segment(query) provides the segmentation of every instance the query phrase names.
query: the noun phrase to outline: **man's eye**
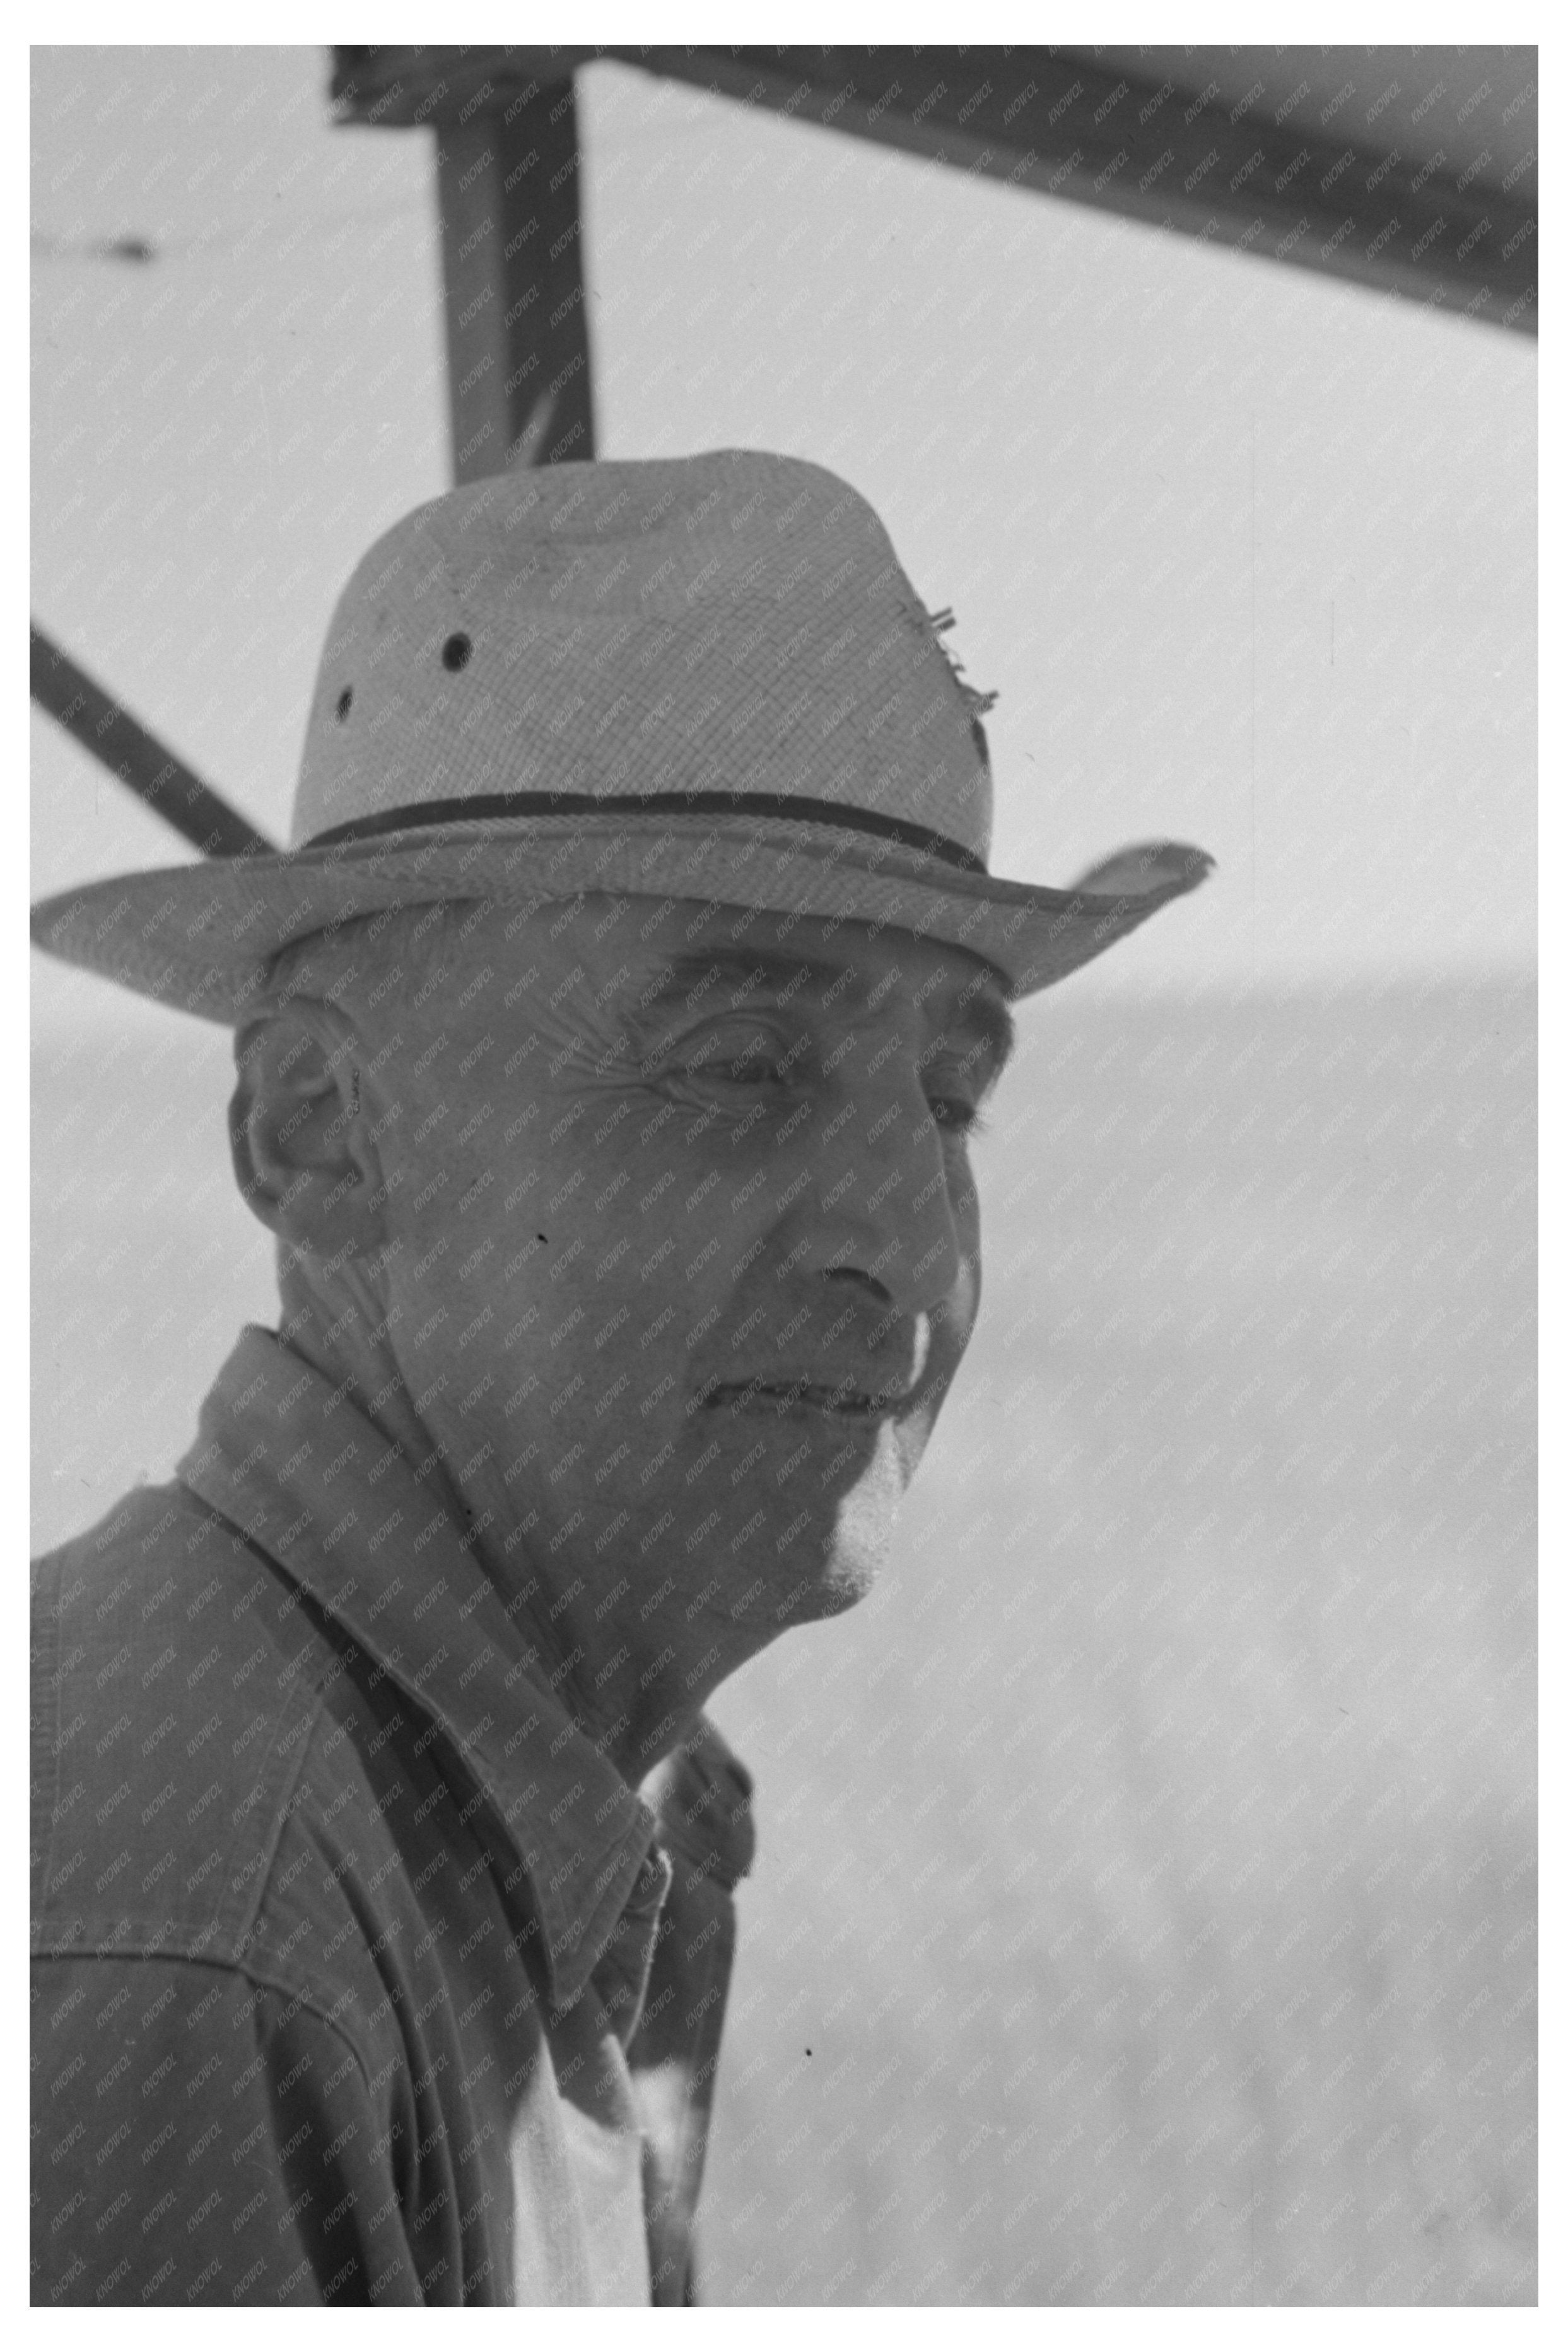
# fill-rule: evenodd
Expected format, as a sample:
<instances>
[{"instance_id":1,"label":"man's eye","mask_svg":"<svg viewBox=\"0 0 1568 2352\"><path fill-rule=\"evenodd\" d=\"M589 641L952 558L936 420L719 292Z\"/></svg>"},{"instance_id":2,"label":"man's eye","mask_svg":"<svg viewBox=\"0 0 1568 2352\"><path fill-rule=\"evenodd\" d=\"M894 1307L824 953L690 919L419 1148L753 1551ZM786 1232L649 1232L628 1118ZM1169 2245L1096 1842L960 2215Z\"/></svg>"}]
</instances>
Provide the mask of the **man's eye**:
<instances>
[{"instance_id":1,"label":"man's eye","mask_svg":"<svg viewBox=\"0 0 1568 2352\"><path fill-rule=\"evenodd\" d=\"M755 1031L742 1034L734 1032L714 1034L697 1044L683 1056L682 1070L686 1076L741 1085L760 1085L774 1081L787 1074L787 1063L782 1055L777 1039Z\"/></svg>"},{"instance_id":2,"label":"man's eye","mask_svg":"<svg viewBox=\"0 0 1568 2352\"><path fill-rule=\"evenodd\" d=\"M955 1097L935 1097L928 1098L930 1111L935 1124L942 1129L962 1136L973 1136L984 1131L984 1118L978 1106L963 1098Z\"/></svg>"}]
</instances>

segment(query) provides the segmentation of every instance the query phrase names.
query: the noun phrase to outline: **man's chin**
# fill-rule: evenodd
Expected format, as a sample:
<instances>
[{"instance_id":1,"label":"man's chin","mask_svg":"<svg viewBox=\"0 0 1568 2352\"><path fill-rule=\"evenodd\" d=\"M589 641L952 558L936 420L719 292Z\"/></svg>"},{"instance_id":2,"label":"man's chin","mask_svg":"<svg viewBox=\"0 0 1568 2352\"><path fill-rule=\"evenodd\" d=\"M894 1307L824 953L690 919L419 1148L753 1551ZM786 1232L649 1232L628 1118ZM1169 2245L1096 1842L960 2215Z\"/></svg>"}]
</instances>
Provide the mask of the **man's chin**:
<instances>
[{"instance_id":1,"label":"man's chin","mask_svg":"<svg viewBox=\"0 0 1568 2352\"><path fill-rule=\"evenodd\" d=\"M875 1451L852 1486L838 1498L830 1527L816 1532L812 1559L801 1559L799 1575L778 1598L777 1615L781 1626L842 1614L868 1594L891 1549L903 1496L913 1466L907 1432L885 1423Z\"/></svg>"}]
</instances>

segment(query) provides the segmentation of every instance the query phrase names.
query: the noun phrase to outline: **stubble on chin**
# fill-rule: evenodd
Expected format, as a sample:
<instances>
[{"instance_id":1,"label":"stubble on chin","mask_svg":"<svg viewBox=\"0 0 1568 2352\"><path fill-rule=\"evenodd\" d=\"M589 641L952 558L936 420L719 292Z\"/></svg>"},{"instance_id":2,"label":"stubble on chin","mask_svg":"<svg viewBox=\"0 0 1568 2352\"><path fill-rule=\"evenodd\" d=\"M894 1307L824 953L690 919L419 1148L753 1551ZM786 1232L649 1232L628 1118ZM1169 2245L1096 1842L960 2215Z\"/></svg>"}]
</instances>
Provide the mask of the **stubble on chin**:
<instances>
[{"instance_id":1,"label":"stubble on chin","mask_svg":"<svg viewBox=\"0 0 1568 2352\"><path fill-rule=\"evenodd\" d=\"M874 1451L858 1477L837 1501L831 1528L817 1538L820 1554L811 1575L795 1583L783 1598L777 1613L784 1625L844 1614L869 1594L892 1549L904 1495L923 1448L927 1424L922 1414L918 1433L910 1423L884 1423Z\"/></svg>"}]
</instances>

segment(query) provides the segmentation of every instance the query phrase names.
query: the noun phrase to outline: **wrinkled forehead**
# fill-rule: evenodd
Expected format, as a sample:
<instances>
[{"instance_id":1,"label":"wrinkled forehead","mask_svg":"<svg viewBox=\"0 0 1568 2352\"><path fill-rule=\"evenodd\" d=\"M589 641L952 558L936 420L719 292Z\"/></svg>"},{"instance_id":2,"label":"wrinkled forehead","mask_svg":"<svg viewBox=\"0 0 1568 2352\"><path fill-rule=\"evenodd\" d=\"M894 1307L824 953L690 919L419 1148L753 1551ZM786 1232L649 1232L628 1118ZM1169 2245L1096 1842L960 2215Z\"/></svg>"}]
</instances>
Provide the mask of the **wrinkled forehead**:
<instances>
[{"instance_id":1,"label":"wrinkled forehead","mask_svg":"<svg viewBox=\"0 0 1568 2352\"><path fill-rule=\"evenodd\" d=\"M845 915L806 915L699 898L613 898L609 896L584 896L574 903L574 937L587 929L598 943L614 943L617 962L630 962L633 940L641 964L666 964L740 955L784 971L805 971L832 984L852 963L871 985L896 971L919 987L941 971L1006 998L1006 980L980 956L893 924L855 922Z\"/></svg>"},{"instance_id":2,"label":"wrinkled forehead","mask_svg":"<svg viewBox=\"0 0 1568 2352\"><path fill-rule=\"evenodd\" d=\"M959 1023L987 1040L998 1068L1011 1048L1013 1031L1003 975L970 951L896 927L699 901L676 902L586 898L576 903L570 924L554 918L545 928L580 985L596 976L630 1008L675 1012L725 1001L786 1000L806 1009L839 1012L845 1019L874 1010L894 1019L905 1013L922 1014L927 1027Z\"/></svg>"}]
</instances>

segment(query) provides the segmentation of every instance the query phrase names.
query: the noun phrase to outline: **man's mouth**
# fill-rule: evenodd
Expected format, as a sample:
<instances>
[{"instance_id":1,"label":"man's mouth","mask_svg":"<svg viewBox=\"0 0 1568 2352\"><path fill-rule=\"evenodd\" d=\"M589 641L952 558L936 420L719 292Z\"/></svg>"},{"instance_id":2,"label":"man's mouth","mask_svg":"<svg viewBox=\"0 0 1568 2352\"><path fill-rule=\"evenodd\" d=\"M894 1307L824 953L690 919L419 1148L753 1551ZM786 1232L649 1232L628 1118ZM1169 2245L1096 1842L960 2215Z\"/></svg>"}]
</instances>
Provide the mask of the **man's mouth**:
<instances>
[{"instance_id":1,"label":"man's mouth","mask_svg":"<svg viewBox=\"0 0 1568 2352\"><path fill-rule=\"evenodd\" d=\"M710 1409L725 1409L733 1414L747 1411L771 1412L780 1414L804 1408L849 1420L873 1420L890 1414L903 1400L903 1391L869 1390L849 1381L826 1382L802 1378L784 1381L757 1379L742 1383L716 1383L700 1400Z\"/></svg>"}]
</instances>

